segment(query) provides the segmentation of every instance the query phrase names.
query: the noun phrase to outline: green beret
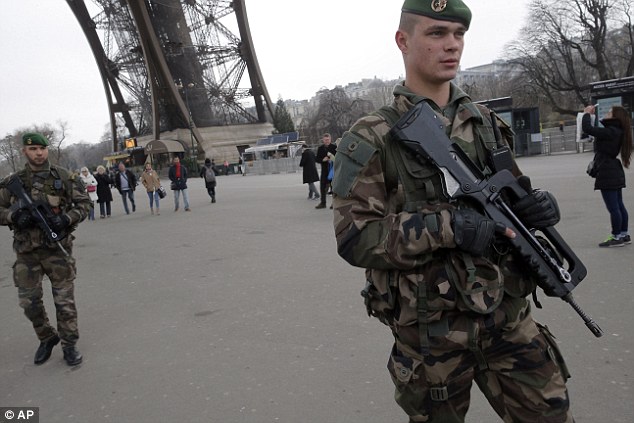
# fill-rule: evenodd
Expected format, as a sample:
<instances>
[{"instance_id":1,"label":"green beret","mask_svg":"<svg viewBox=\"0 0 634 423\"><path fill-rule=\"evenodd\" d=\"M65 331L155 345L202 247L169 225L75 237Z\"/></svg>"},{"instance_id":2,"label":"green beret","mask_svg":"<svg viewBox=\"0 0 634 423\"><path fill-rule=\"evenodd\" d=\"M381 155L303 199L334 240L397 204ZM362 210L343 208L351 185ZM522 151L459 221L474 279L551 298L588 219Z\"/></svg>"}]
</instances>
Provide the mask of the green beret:
<instances>
[{"instance_id":1,"label":"green beret","mask_svg":"<svg viewBox=\"0 0 634 423\"><path fill-rule=\"evenodd\" d=\"M471 20L471 11L462 0L405 0L402 8L402 12L411 13L426 16L438 20L450 21L462 23L468 28Z\"/></svg>"},{"instance_id":2,"label":"green beret","mask_svg":"<svg viewBox=\"0 0 634 423\"><path fill-rule=\"evenodd\" d=\"M49 143L47 139L44 135L37 133L25 133L22 137L22 141L24 146L34 145L49 146Z\"/></svg>"}]
</instances>

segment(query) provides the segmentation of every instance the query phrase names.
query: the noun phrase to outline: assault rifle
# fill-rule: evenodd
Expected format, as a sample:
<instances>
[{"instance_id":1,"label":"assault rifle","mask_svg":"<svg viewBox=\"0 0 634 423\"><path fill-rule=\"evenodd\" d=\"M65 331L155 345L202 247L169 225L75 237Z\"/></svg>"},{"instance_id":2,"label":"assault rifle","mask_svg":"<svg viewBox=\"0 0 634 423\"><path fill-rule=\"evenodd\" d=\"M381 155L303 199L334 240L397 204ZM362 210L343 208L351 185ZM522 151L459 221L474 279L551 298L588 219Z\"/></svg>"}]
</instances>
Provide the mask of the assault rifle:
<instances>
[{"instance_id":1,"label":"assault rifle","mask_svg":"<svg viewBox=\"0 0 634 423\"><path fill-rule=\"evenodd\" d=\"M51 216L54 214L49 204L42 201L33 201L25 190L22 181L16 175L9 180L6 186L10 193L16 197L20 208L26 208L37 225L45 235L48 241L55 244L65 256L71 256L64 248L60 242L67 236L67 232L57 232L52 229L48 223L47 216Z\"/></svg>"},{"instance_id":2,"label":"assault rifle","mask_svg":"<svg viewBox=\"0 0 634 423\"><path fill-rule=\"evenodd\" d=\"M442 173L443 190L450 200L462 200L476 206L493 221L498 222L511 229L516 233L516 237L507 241L537 276L537 283L547 296L560 298L569 303L584 321L586 325L597 338L603 335L602 330L581 308L572 297L572 290L588 275L584 265L553 227L541 229L541 243L534 231L528 228L520 221L505 202L502 194L509 195L518 200L529 195L506 165L504 169L498 169L488 180L461 148L450 140L445 133L444 125L426 102L421 101L396 123L390 133L393 139L403 143L420 159L432 162ZM507 163L511 160L497 160Z\"/></svg>"}]
</instances>

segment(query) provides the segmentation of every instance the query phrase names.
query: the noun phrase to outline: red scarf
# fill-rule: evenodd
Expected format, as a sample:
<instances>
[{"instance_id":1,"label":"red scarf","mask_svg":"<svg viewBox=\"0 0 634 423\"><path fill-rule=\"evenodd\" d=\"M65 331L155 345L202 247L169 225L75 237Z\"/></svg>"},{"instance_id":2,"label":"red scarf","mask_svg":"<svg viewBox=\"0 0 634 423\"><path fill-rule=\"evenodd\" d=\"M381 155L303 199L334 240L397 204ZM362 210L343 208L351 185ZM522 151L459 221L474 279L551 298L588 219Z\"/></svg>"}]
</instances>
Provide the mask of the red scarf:
<instances>
[{"instance_id":1,"label":"red scarf","mask_svg":"<svg viewBox=\"0 0 634 423\"><path fill-rule=\"evenodd\" d=\"M181 166L180 162L176 162L178 163L175 163L175 174L176 178L180 178L181 176Z\"/></svg>"}]
</instances>

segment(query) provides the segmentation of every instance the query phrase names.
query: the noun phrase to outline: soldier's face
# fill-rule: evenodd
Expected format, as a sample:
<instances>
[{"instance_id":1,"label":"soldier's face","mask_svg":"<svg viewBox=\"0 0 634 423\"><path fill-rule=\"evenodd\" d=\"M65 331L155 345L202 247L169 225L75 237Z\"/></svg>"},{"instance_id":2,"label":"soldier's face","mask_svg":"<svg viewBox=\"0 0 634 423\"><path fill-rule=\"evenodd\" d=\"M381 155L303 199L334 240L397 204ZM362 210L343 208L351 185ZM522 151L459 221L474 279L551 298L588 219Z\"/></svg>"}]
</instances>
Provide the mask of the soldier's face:
<instances>
[{"instance_id":1,"label":"soldier's face","mask_svg":"<svg viewBox=\"0 0 634 423\"><path fill-rule=\"evenodd\" d=\"M425 16L415 16L416 24L408 31L396 31L396 42L403 55L408 83L416 85L435 85L447 82L456 77L464 45L464 36L467 29L462 23L435 20Z\"/></svg>"},{"instance_id":2,"label":"soldier's face","mask_svg":"<svg viewBox=\"0 0 634 423\"><path fill-rule=\"evenodd\" d=\"M33 145L31 146L27 146L22 149L30 165L37 167L41 166L47 162L49 153L48 148L49 147L37 145Z\"/></svg>"}]
</instances>

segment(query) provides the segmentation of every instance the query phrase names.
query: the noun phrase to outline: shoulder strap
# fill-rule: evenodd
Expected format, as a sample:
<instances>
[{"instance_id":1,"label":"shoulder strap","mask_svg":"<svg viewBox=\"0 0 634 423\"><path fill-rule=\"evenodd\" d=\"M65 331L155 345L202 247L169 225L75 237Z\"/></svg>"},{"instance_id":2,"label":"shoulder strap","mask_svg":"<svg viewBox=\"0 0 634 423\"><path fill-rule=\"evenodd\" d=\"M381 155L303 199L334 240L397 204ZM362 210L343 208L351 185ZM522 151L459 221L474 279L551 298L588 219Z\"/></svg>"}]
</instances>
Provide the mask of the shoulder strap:
<instances>
[{"instance_id":1,"label":"shoulder strap","mask_svg":"<svg viewBox=\"0 0 634 423\"><path fill-rule=\"evenodd\" d=\"M387 150L391 148L387 145L381 156L382 166L385 171L385 177L386 191L390 192L398 188L398 171L395 166L394 160L387 160ZM386 105L377 110L375 114L384 118L390 127L393 127L398 121L400 117L399 113L392 107L388 105ZM391 137L388 135L385 142L391 144Z\"/></svg>"},{"instance_id":2,"label":"shoulder strap","mask_svg":"<svg viewBox=\"0 0 634 423\"><path fill-rule=\"evenodd\" d=\"M50 167L51 174L55 177L61 179L66 188L66 192L69 197L72 195L72 181L73 179L71 173L67 169L51 164Z\"/></svg>"}]
</instances>

